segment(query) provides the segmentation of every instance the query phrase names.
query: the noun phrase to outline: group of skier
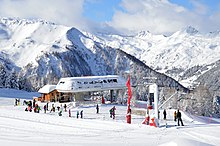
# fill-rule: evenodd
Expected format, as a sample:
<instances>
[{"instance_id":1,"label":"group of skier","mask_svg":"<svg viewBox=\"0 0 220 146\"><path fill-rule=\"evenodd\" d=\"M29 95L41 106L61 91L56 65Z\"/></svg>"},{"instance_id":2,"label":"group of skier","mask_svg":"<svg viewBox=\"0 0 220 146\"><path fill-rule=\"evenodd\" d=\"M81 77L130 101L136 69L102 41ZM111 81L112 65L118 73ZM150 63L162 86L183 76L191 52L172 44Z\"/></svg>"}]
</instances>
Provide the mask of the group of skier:
<instances>
[{"instance_id":1,"label":"group of skier","mask_svg":"<svg viewBox=\"0 0 220 146\"><path fill-rule=\"evenodd\" d=\"M178 126L180 126L180 121L181 123L181 125L184 126L181 116L181 113L178 108L177 113L175 110L174 115L174 121L178 120L178 124L177 122ZM110 117L114 119L115 119L115 111L116 109L114 105L109 111L110 113ZM163 116L164 120L166 120L166 116L167 114L165 108L163 112L164 118ZM96 108L98 114L99 110L98 103L96 107ZM131 112L128 112L129 115ZM130 123L130 122L131 121L127 122Z\"/></svg>"},{"instance_id":2,"label":"group of skier","mask_svg":"<svg viewBox=\"0 0 220 146\"><path fill-rule=\"evenodd\" d=\"M66 111L67 113L67 106L65 103L63 107L62 104L59 106L54 107L56 106L53 104L51 105L51 109L49 110L49 103L47 102L43 107L44 113L47 113L47 111L54 112L56 112L56 108L57 108L58 114L60 116L62 116L63 109L65 113ZM23 105L27 105L27 108L26 106L25 111L30 111L31 113L33 109L35 111L33 112L39 113L41 109L39 105L37 104L35 98L32 103L31 99L30 101L27 101L25 99ZM80 118L83 118L83 110L79 111L76 112L76 116L78 119L80 115ZM69 108L69 117L71 117L71 111ZM17 98L16 101L17 103Z\"/></svg>"},{"instance_id":3,"label":"group of skier","mask_svg":"<svg viewBox=\"0 0 220 146\"><path fill-rule=\"evenodd\" d=\"M32 101L28 101L24 100L23 105L27 105L27 108L25 108L25 111L29 111L31 112L33 107L34 112L39 113L41 109L39 105L37 104L35 98L32 103ZM61 116L62 116L63 109L64 107L64 111L67 112L67 106L65 103L63 107L62 104L59 106L56 107L56 109L53 103L50 112L55 112L57 107L58 115ZM177 125L180 126L180 123L183 127L184 126L181 115L181 113L178 108L178 110L176 112L175 110L173 115L174 117L174 121L177 121ZM114 105L109 111L110 115L110 119L111 118L115 119L115 112L116 108ZM83 118L83 110L79 111L77 109L76 114L76 118ZM45 114L48 111L49 103L47 102L43 107ZM167 118L167 113L165 109L164 108L163 115L163 119L166 120ZM16 106L19 105L20 101L20 99L15 99L15 104ZM96 108L96 112L98 115L99 111L99 106L97 103ZM71 117L71 111L69 108L69 117Z\"/></svg>"},{"instance_id":4,"label":"group of skier","mask_svg":"<svg viewBox=\"0 0 220 146\"><path fill-rule=\"evenodd\" d=\"M177 120L177 124L179 127L181 122L181 126L184 126L182 119L182 116L180 110L179 112L179 108L176 113L176 111L174 111L174 116L173 114L174 118L174 122L175 121ZM166 120L166 116L167 114L165 109L164 108L163 115L164 115L163 119Z\"/></svg>"},{"instance_id":5,"label":"group of skier","mask_svg":"<svg viewBox=\"0 0 220 146\"><path fill-rule=\"evenodd\" d=\"M28 101L24 100L23 105L27 105L27 108L26 106L25 111L33 112L32 111L32 106L33 108L32 101Z\"/></svg>"},{"instance_id":6,"label":"group of skier","mask_svg":"<svg viewBox=\"0 0 220 146\"><path fill-rule=\"evenodd\" d=\"M115 119L115 113L116 107L114 105L109 111L110 115L110 119L111 118ZM96 108L96 112L98 115L99 111L99 105L97 103Z\"/></svg>"},{"instance_id":7,"label":"group of skier","mask_svg":"<svg viewBox=\"0 0 220 146\"><path fill-rule=\"evenodd\" d=\"M179 127L181 122L181 126L184 126L182 119L182 116L180 110L179 112L179 108L177 111L174 111L174 121L177 121L177 124ZM111 118L115 119L115 111L116 109L114 105L109 111L110 115L110 119ZM163 115L163 119L166 120L167 118L167 113L165 109L164 108ZM99 107L97 103L96 108L96 112L98 115L99 111ZM128 112L129 115L131 112ZM130 123L129 121L128 123Z\"/></svg>"},{"instance_id":8,"label":"group of skier","mask_svg":"<svg viewBox=\"0 0 220 146\"><path fill-rule=\"evenodd\" d=\"M80 118L83 118L83 110L80 111L80 113L77 109L77 116L76 116L78 120L79 116L80 114Z\"/></svg>"}]
</instances>

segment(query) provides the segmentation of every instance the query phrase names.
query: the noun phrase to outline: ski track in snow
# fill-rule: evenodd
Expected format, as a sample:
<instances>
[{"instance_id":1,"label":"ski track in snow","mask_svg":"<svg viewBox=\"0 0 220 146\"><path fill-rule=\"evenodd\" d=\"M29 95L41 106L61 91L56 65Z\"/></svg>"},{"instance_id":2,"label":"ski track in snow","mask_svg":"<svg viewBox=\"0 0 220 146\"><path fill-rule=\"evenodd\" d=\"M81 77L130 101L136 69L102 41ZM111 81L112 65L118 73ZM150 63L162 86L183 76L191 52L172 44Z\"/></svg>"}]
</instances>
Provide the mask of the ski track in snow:
<instances>
[{"instance_id":1,"label":"ski track in snow","mask_svg":"<svg viewBox=\"0 0 220 146\"><path fill-rule=\"evenodd\" d=\"M209 143L213 144L214 145L220 145L219 133L218 135L217 132L211 131L209 129L210 126L214 128L219 129L220 127L219 123L218 125L205 125L197 127L193 127L193 130L192 128L190 129L184 129L182 130L184 134L189 136L197 140L198 141Z\"/></svg>"}]
</instances>

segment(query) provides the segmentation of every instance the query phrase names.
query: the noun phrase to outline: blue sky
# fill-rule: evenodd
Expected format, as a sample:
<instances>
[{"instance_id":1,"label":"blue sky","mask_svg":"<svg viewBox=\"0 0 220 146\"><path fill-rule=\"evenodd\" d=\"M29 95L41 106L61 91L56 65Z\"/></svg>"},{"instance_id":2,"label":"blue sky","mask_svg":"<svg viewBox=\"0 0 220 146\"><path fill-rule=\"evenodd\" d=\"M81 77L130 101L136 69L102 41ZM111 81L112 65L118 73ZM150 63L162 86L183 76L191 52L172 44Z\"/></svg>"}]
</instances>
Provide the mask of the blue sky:
<instances>
[{"instance_id":1,"label":"blue sky","mask_svg":"<svg viewBox=\"0 0 220 146\"><path fill-rule=\"evenodd\" d=\"M111 20L114 13L115 9L120 9L120 4L121 0L99 0L93 1L89 0L91 1L86 1L84 5L84 16L90 19L98 22L109 21Z\"/></svg>"},{"instance_id":2,"label":"blue sky","mask_svg":"<svg viewBox=\"0 0 220 146\"><path fill-rule=\"evenodd\" d=\"M216 11L218 8L219 10L220 2L219 0L197 0L198 2L208 7L209 8L209 12L212 13ZM192 10L194 8L193 4L193 0L169 0L170 2L178 4L183 6L187 8Z\"/></svg>"},{"instance_id":3,"label":"blue sky","mask_svg":"<svg viewBox=\"0 0 220 146\"><path fill-rule=\"evenodd\" d=\"M84 6L84 16L92 20L99 22L110 21L112 18L116 9L118 9L123 10L120 5L120 4L122 0L86 0ZM198 1L202 4L206 5L208 7L209 11L209 13L211 13L215 12L215 10L220 8L220 0L196 0ZM177 4L191 10L194 8L193 1L194 0L168 0L172 3ZM135 0L134 1L135 3Z\"/></svg>"},{"instance_id":4,"label":"blue sky","mask_svg":"<svg viewBox=\"0 0 220 146\"><path fill-rule=\"evenodd\" d=\"M34 19L34 18L47 20L55 23L68 26L95 33L96 32L105 32L125 34L133 34L143 30L145 31L149 31L155 34L170 34L189 26L193 26L201 32L207 33L213 31L220 30L220 0L0 0L0 17L17 17L23 19Z\"/></svg>"}]
</instances>

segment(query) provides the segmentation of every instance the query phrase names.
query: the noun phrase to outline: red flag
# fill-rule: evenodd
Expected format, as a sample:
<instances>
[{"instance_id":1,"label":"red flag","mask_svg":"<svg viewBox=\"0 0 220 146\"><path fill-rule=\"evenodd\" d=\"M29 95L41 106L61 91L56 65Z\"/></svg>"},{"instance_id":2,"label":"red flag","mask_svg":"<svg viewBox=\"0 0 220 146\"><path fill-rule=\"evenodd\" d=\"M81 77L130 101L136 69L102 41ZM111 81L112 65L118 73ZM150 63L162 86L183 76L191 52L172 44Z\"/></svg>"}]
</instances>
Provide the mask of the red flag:
<instances>
[{"instance_id":1,"label":"red flag","mask_svg":"<svg viewBox=\"0 0 220 146\"><path fill-rule=\"evenodd\" d=\"M130 101L132 97L132 94L130 82L130 76L128 76L128 81L127 79L126 85L128 88L128 106L130 106Z\"/></svg>"}]
</instances>

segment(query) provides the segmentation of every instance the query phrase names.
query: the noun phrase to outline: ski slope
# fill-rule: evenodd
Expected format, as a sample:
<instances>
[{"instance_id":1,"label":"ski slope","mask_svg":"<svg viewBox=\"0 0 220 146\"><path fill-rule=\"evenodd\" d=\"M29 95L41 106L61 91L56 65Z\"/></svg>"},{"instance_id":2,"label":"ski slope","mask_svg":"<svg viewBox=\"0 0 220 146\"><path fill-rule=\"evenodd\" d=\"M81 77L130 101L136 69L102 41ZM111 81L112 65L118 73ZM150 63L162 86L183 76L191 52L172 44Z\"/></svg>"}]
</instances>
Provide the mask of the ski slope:
<instances>
[{"instance_id":1,"label":"ski slope","mask_svg":"<svg viewBox=\"0 0 220 146\"><path fill-rule=\"evenodd\" d=\"M102 105L97 102L97 103L83 104L75 108L69 104L68 109L70 109L72 117L68 117L68 112L63 112L63 116L58 116L58 112L52 113L48 112L45 114L43 110L38 113L28 112L24 112L25 106L22 105L18 106L14 106L14 98L21 97L31 98L31 94L31 93L20 91L5 89L0 89L0 145L11 145L22 146L26 145L35 146L70 146L75 145L79 146L90 145L146 145L175 146L193 146L197 145L201 146L214 145L220 145L220 120L207 117L201 117L195 116L182 112L182 116L185 126L174 126L177 124L173 120L172 114L174 110L167 110L167 121L163 120L160 120L160 128L156 128L141 124L144 118L143 116L132 114L132 124L127 124L126 121L125 115L127 107L124 105ZM109 109L114 106L116 106L116 118L112 120L109 116ZM83 119L76 119L76 112L83 110ZM100 106L100 113L96 114L95 106L98 103ZM42 109L45 103L39 103ZM168 128L164 127L167 122ZM24 99L20 99L22 104ZM55 103L55 105L60 105L60 103ZM4 92L8 93L6 97ZM37 96L34 92L32 95ZM48 106L51 107L51 102ZM17 91L20 94L16 94Z\"/></svg>"}]
</instances>

